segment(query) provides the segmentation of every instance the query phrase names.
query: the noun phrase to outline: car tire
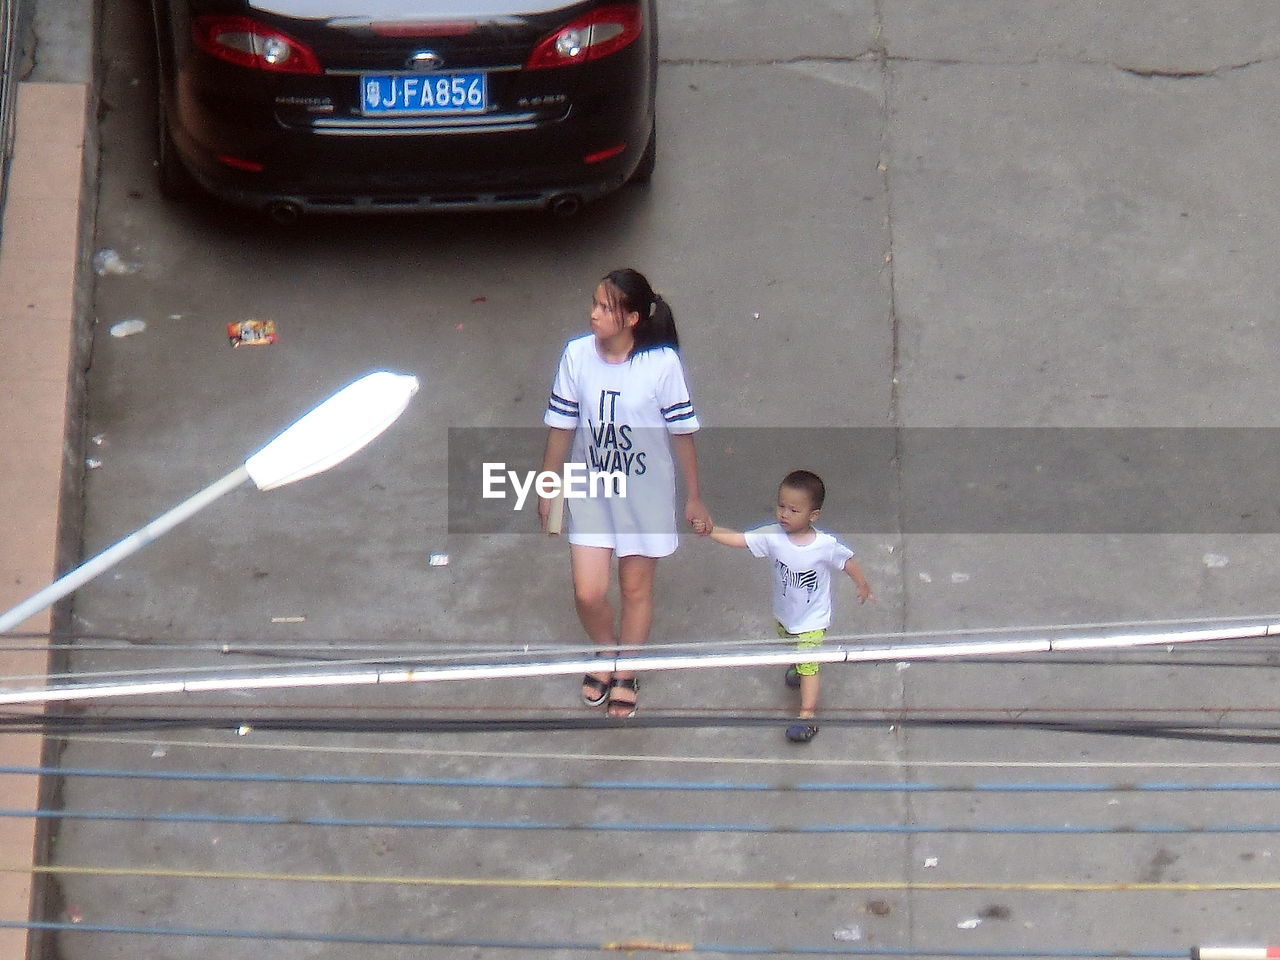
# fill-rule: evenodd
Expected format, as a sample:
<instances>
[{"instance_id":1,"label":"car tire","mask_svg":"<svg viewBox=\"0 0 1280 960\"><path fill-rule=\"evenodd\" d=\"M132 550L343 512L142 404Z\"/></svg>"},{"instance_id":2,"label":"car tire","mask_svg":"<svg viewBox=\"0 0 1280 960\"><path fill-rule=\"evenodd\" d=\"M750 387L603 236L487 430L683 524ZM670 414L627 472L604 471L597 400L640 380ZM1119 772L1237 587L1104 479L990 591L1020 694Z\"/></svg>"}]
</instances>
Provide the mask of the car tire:
<instances>
[{"instance_id":1,"label":"car tire","mask_svg":"<svg viewBox=\"0 0 1280 960\"><path fill-rule=\"evenodd\" d=\"M161 194L170 200L188 200L198 194L198 186L178 155L169 127L166 110L162 99L160 99L158 109L157 175Z\"/></svg>"},{"instance_id":2,"label":"car tire","mask_svg":"<svg viewBox=\"0 0 1280 960\"><path fill-rule=\"evenodd\" d=\"M656 165L656 122L652 129L645 149L639 163L628 182L632 184L646 185L651 181Z\"/></svg>"}]
</instances>

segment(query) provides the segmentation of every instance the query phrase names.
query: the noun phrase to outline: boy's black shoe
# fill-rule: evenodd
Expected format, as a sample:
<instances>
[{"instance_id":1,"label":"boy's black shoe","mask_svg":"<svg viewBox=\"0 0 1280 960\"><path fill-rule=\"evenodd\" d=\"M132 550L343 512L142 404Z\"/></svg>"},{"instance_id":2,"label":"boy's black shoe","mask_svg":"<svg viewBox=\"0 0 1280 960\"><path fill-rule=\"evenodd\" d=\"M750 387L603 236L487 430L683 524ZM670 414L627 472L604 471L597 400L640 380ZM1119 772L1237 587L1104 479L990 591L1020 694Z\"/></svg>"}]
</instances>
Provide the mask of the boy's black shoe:
<instances>
[{"instance_id":1,"label":"boy's black shoe","mask_svg":"<svg viewBox=\"0 0 1280 960\"><path fill-rule=\"evenodd\" d=\"M793 689L797 689L801 686L800 676L794 664L787 667L785 674L785 682L787 687Z\"/></svg>"},{"instance_id":2,"label":"boy's black shoe","mask_svg":"<svg viewBox=\"0 0 1280 960\"><path fill-rule=\"evenodd\" d=\"M808 743L818 734L819 726L812 720L805 720L793 724L787 727L785 733L787 739L792 742L799 743Z\"/></svg>"}]
</instances>

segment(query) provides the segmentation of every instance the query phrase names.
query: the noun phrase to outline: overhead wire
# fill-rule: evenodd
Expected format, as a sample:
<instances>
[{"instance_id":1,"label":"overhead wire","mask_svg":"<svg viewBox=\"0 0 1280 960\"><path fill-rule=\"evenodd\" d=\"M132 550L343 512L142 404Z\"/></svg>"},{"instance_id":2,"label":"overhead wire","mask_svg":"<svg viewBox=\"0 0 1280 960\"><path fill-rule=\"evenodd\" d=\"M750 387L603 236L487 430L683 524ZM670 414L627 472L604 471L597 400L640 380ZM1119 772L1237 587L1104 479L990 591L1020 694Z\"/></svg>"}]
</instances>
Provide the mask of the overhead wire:
<instances>
[{"instance_id":1,"label":"overhead wire","mask_svg":"<svg viewBox=\"0 0 1280 960\"><path fill-rule=\"evenodd\" d=\"M557 751L456 749L418 746L372 746L365 744L321 744L271 743L251 738L228 740L161 739L150 737L111 736L103 733L61 733L57 739L72 743L108 743L151 748L155 756L166 756L168 748L254 752L279 752L366 757L394 756L449 759L632 763L714 766L741 766L948 769L1031 769L1120 770L1155 769L1192 770L1252 769L1267 770L1280 768L1280 760L1101 760L1040 760L936 758L885 759L872 757L747 756L608 753Z\"/></svg>"},{"instance_id":2,"label":"overhead wire","mask_svg":"<svg viewBox=\"0 0 1280 960\"><path fill-rule=\"evenodd\" d=\"M597 649L590 645L557 643L491 644L467 642L462 650L454 640L406 641L364 638L307 639L265 642L239 639L211 638L167 642L103 634L57 634L15 633L0 635L0 652L54 650L65 652L214 653L221 656L277 654L296 657L299 651L309 650L328 653L358 651L380 656L362 657L341 657L336 661L449 662L471 658L502 657L518 658L534 656L591 654ZM827 642L870 646L952 638L957 641L977 637L1004 637L1017 635L1062 634L1090 631L1144 630L1213 625L1225 627L1280 621L1280 614L1249 617L1185 618L999 627L842 634L828 633ZM780 646L775 636L708 638L648 643L645 651L673 653L706 650L745 649ZM303 663L326 664L335 662L331 657L314 657ZM1233 652L1252 651L1256 644L1233 644ZM41 639L59 642L8 644ZM1232 641L1220 640L1215 647Z\"/></svg>"},{"instance_id":3,"label":"overhead wire","mask_svg":"<svg viewBox=\"0 0 1280 960\"><path fill-rule=\"evenodd\" d=\"M286 814L222 814L206 812L163 813L121 810L0 809L0 818L12 819L173 824L201 824L256 827L394 829L448 831L655 833L737 834L797 836L810 835L955 835L1070 836L1280 834L1280 823L1224 824L1126 824L1113 826L1081 824L1037 824L829 823L791 824L718 822L564 821L345 817Z\"/></svg>"},{"instance_id":4,"label":"overhead wire","mask_svg":"<svg viewBox=\"0 0 1280 960\"><path fill-rule=\"evenodd\" d=\"M0 732L19 733L100 730L113 732L167 728L201 728L266 731L372 733L437 733L544 732L620 729L702 729L773 726L790 718L784 711L758 715L660 713L650 710L644 716L627 719L593 715L519 716L477 718L438 716L365 717L361 716L265 716L245 707L222 715L166 713L158 716L111 714L101 716L36 713L0 715ZM975 730L1021 729L1082 735L1261 745L1280 744L1280 723L1249 723L1233 720L1087 720L1029 717L1016 715L1004 717L883 715L860 717L825 714L822 723L828 727L878 727L886 723L905 728L963 728Z\"/></svg>"},{"instance_id":5,"label":"overhead wire","mask_svg":"<svg viewBox=\"0 0 1280 960\"><path fill-rule=\"evenodd\" d=\"M1212 624L1229 625L1250 624L1262 621L1280 622L1280 612L1251 615L1204 616L1176 618L1139 618L1124 620L1069 622L1044 624L941 628L936 629L871 633L843 634L830 633L827 639L836 641L916 640L943 635L965 638L980 636L1018 634L1040 631L1063 632L1203 626ZM0 645L7 639L117 639L124 642L140 642L137 637L96 632L58 632L14 631L0 634ZM741 639L709 639L673 643L677 646L696 645L735 644L745 642ZM358 642L381 647L387 638L361 637ZM414 647L433 644L453 644L453 640L413 641ZM347 643L351 638L323 640L308 638L307 643ZM193 642L220 645L229 641L224 638L207 638ZM552 649L560 647L576 649L577 645L554 644L545 646ZM510 649L509 643L491 648L495 652ZM776 638L765 637L753 642L776 642ZM661 647L666 643L648 644ZM292 645L292 640L279 643Z\"/></svg>"},{"instance_id":6,"label":"overhead wire","mask_svg":"<svg viewBox=\"0 0 1280 960\"><path fill-rule=\"evenodd\" d=\"M1136 794L1171 793L1272 793L1280 791L1280 781L1177 782L1173 781L1048 782L1023 781L950 783L909 781L739 781L576 779L440 776L393 776L233 771L170 770L47 766L0 765L0 775L45 776L68 778L335 786L421 787L477 789L656 792L841 793L845 794L926 793L1027 794L1113 793Z\"/></svg>"},{"instance_id":7,"label":"overhead wire","mask_svg":"<svg viewBox=\"0 0 1280 960\"><path fill-rule=\"evenodd\" d=\"M634 939L610 941L568 940L551 941L514 938L458 938L391 935L327 933L308 931L260 931L223 928L168 927L141 925L39 921L0 921L0 928L88 934L96 933L237 940L297 942L370 946L400 946L478 950L508 949L528 952L577 951L637 953L710 953L763 956L794 955L960 958L1000 958L1004 960L1105 960L1109 958L1141 958L1145 960L1184 960L1188 950L1109 950L1058 948L995 949L895 947L845 944L821 945L736 944Z\"/></svg>"},{"instance_id":8,"label":"overhead wire","mask_svg":"<svg viewBox=\"0 0 1280 960\"><path fill-rule=\"evenodd\" d=\"M984 634L981 640L880 645L833 643L828 647L801 652L771 639L758 653L736 640L731 650L707 653L703 645L680 645L682 652L672 654L673 644L637 649L613 648L605 661L596 658L600 650L589 650L576 659L550 659L528 648L491 657L452 653L434 658L368 658L330 663L328 671L315 672L316 665L274 665L274 672L261 669L262 664L192 668L155 668L142 672L89 671L46 678L24 675L33 685L0 689L0 703L21 704L78 701L177 693L207 693L219 690L337 687L563 675L609 666L612 670L655 671L790 664L806 659L822 663L854 663L948 659L1089 651L1114 648L1168 646L1235 639L1269 638L1280 633L1280 624L1256 620L1188 629L1119 635L1109 631L1057 636L1034 630L1033 635L1003 640Z\"/></svg>"},{"instance_id":9,"label":"overhead wire","mask_svg":"<svg viewBox=\"0 0 1280 960\"><path fill-rule=\"evenodd\" d=\"M981 880L929 883L906 880L812 881L635 879L557 879L345 875L275 872L190 870L61 864L27 869L53 876L141 877L246 882L391 884L413 886L503 887L508 888L787 891L886 890L1015 890L1027 892L1197 892L1256 890L1273 893L1280 885L1245 881L1210 883L1082 883L1032 880L999 884ZM103 730L251 726L254 730L350 732L449 732L535 731L663 727L682 728L750 726L778 723L779 715L647 713L639 722L576 716L491 716L479 717L439 716L261 716L263 709L297 709L254 702L251 709L229 703L223 708L236 719L201 712L209 707L196 707L185 716L70 716L17 714L0 719L7 729L42 729L49 733ZM992 710L1009 716L931 715L884 711L875 716L824 716L824 723L833 726L869 726L887 722L907 726L956 726L984 729L1023 728L1078 733L1198 739L1222 739L1261 743L1280 742L1280 725L1239 720L1243 715L1269 713L1272 708L1201 708L1170 719L1079 719L1084 710L1064 719L1014 708ZM294 818L287 823L312 826L417 827L424 829L623 829L630 831L787 832L793 833L870 832L920 833L950 829L948 824L810 824L784 830L782 826L718 823L709 824L567 823L501 821L419 820L339 822L341 818ZM349 660L313 659L269 664L269 669L356 666L378 663L471 663L480 657L475 649L442 651L391 658L379 648L378 655ZM1078 828L1092 832L1215 832L1215 827L1180 828L1176 825L1142 824L1116 828ZM1038 831L1035 825L956 825L955 832L1069 832L1054 825ZM710 784L685 781L649 781L643 784L630 783L617 789L712 789ZM62 818L107 819L145 815L127 811L61 811ZM77 681L110 677L166 675L155 671L137 670L73 674ZM518 652L496 649L489 656L516 659L548 655L546 650L525 648ZM184 822L245 823L242 819L190 820L224 815L187 812L172 815ZM1223 824L1222 832L1273 832L1278 828L1264 824ZM472 785L478 778L422 778L422 786ZM775 639L752 641L724 641L725 648L779 647ZM52 820L59 811L41 809L3 812L5 816L33 815ZM651 651L711 648L701 643L653 645ZM175 673L228 672L226 664L187 670L161 668ZM52 776L78 776L83 771L78 768L38 768ZM257 817L261 825L281 827L287 825L279 815L263 814ZM920 784L917 792L954 791L956 785ZM1069 784L1064 792L1098 792L1098 784ZM231 676L254 674L256 665L233 664ZM800 946L800 952L849 953L844 947L831 951ZM493 786L511 787L519 781L495 779ZM890 784L867 784L860 792L873 792ZM1278 784L1258 785L1246 789L1276 789ZM548 783L529 781L529 787L548 788ZM592 790L609 781L586 781ZM578 656L584 648L559 648ZM930 955L913 948L906 955ZM1200 789L1192 785L1178 785L1176 789ZM1037 956L1019 952L1008 956ZM742 787L757 790L759 783Z\"/></svg>"},{"instance_id":10,"label":"overhead wire","mask_svg":"<svg viewBox=\"0 0 1280 960\"><path fill-rule=\"evenodd\" d=\"M894 880L704 879L676 878L659 879L623 878L598 879L559 877L479 877L410 874L310 873L279 871L190 869L162 867L127 867L74 864L36 865L0 862L0 872L43 875L315 884L488 889L702 891L771 892L778 891L818 893L849 891L947 892L964 891L1042 893L1133 893L1280 892L1280 880L1250 881L1069 881L966 880L938 881Z\"/></svg>"}]
</instances>

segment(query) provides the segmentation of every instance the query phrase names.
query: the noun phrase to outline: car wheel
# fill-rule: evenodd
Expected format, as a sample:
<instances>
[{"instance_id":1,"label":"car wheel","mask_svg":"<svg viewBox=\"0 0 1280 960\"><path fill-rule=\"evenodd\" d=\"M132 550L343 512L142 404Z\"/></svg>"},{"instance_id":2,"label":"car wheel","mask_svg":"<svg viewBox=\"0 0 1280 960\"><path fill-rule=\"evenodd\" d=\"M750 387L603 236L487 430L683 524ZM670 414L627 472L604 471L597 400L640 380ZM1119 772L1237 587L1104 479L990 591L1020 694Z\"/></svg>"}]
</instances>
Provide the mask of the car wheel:
<instances>
[{"instance_id":1,"label":"car wheel","mask_svg":"<svg viewBox=\"0 0 1280 960\"><path fill-rule=\"evenodd\" d=\"M179 157L170 130L162 97L158 102L158 119L157 171L160 190L163 196L173 200L181 200L190 199L198 193L197 184Z\"/></svg>"},{"instance_id":2,"label":"car wheel","mask_svg":"<svg viewBox=\"0 0 1280 960\"><path fill-rule=\"evenodd\" d=\"M637 167L630 177L629 183L643 185L649 183L653 175L656 164L656 122L651 131L647 145Z\"/></svg>"}]
</instances>

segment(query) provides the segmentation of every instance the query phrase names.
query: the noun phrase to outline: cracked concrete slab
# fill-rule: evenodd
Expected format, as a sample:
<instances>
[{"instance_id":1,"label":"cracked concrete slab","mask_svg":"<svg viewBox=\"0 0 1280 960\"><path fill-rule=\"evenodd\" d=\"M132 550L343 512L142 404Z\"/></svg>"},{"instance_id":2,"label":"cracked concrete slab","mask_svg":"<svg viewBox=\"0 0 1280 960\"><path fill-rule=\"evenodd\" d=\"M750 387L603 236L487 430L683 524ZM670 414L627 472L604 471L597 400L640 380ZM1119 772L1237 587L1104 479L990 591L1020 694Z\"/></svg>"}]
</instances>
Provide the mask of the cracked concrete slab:
<instances>
[{"instance_id":1,"label":"cracked concrete slab","mask_svg":"<svg viewBox=\"0 0 1280 960\"><path fill-rule=\"evenodd\" d=\"M1268 0L1224 0L1208 4L1194 0L1170 0L1156 5L1140 0L1046 0L1030 3L1023 0L953 0L944 4L928 0L883 0L884 42L891 56L916 59L997 63L1055 60L1109 63L1139 71L1204 72L1280 57L1280 7Z\"/></svg>"},{"instance_id":2,"label":"cracked concrete slab","mask_svg":"<svg viewBox=\"0 0 1280 960\"><path fill-rule=\"evenodd\" d=\"M1275 426L1280 390L1271 373L1272 320L1280 283L1269 263L1280 233L1264 212L1280 200L1270 157L1276 130L1270 106L1280 94L1280 69L1268 63L1201 82L1137 78L1103 64L949 65L896 61L890 65L889 165L902 422L913 425ZM1267 607L1275 536L1025 536L996 538L914 535L904 544L903 607L920 627L1071 621L1084 609L1091 620L1219 615ZM1206 566L1208 555L1229 558L1229 569ZM1063 573L1105 570L1105 577ZM1030 583L1047 585L1029 597Z\"/></svg>"},{"instance_id":3,"label":"cracked concrete slab","mask_svg":"<svg viewBox=\"0 0 1280 960\"><path fill-rule=\"evenodd\" d=\"M27 6L28 29L25 36L26 57L30 65L28 79L38 82L64 82L87 83L93 75L94 6L86 0L35 0Z\"/></svg>"},{"instance_id":4,"label":"cracked concrete slab","mask_svg":"<svg viewBox=\"0 0 1280 960\"><path fill-rule=\"evenodd\" d=\"M380 447L297 490L232 498L78 597L81 628L194 641L215 637L445 639L458 650L499 640L566 641L579 637L560 545L522 537L450 536L444 528L443 436L446 424L535 424L560 341L579 330L592 279L625 258L649 269L677 307L693 386L708 424L993 423L1265 422L1277 399L1265 377L1274 231L1261 215L1276 199L1267 151L1276 83L1271 64L1192 81L1140 77L1112 67L1192 71L1265 53L1245 28L1224 28L1185 62L1119 58L1143 39L1094 35L1077 19L1098 8L1048 3L948 7L882 0L890 61L858 60L878 43L872 2L793 4L665 0L660 159L653 187L556 226L514 218L304 226L290 235L154 200L145 89L113 19L98 240L142 262L138 275L101 279L95 305L102 324L134 312L154 320L145 337L99 342L91 429L110 443L89 484L88 542L101 545L155 513L360 367L390 363L424 374L430 390ZM1099 900L1088 894L907 890L891 895L892 919L873 922L850 893L444 890L203 884L191 879L74 877L65 889L91 920L525 937L658 936L821 945L856 919L880 944L910 948L1161 947L1219 933L1262 936L1274 893ZM887 878L892 881L1268 878L1260 843L1116 836L1066 843L952 837L738 839L494 833L220 828L215 825L67 822L58 845L61 862L130 862L306 872L608 878L720 876ZM1251 611L1271 602L1275 554L1267 537L911 537L855 541L881 600L869 610L842 599L836 631L998 625ZM322 753L372 744L376 735L189 732L158 757L150 744L75 741L62 758L67 765L460 776L752 776L741 766L694 774L668 759L796 761L777 730L749 728L376 736L378 755ZM1100 811L1071 802L956 797L711 802L567 794L337 791L195 784L145 792L145 803L167 810L531 818L726 818L792 822L1071 819ZM1204 691L1204 675L1005 663L837 669L823 675L831 709L1087 708L1105 701L1136 710L1233 694L1268 703L1265 671ZM941 726L904 733L889 721L825 729L806 757L832 778L914 778L930 764L1256 759L1257 748ZM756 569L745 557L693 542L662 567L655 639L755 637L768 625ZM539 679L276 697L271 701L379 717L383 711L578 710L573 684ZM666 675L645 686L645 710L781 710L790 702L775 670ZM282 326L282 344L264 353L228 352L221 324L268 307ZM148 955L156 941L72 932L61 943L67 958ZM68 807L127 808L140 802L136 786L71 779ZM1122 796L1114 817L1241 817L1239 805L1139 805ZM1034 58L1039 36L1057 38L1039 64L945 65L912 59ZM774 480L751 472L762 502L730 503L718 488L713 509L759 515ZM86 671L138 661L85 650L75 664ZM370 311L367 251L380 250L377 308ZM148 649L148 668L192 662L188 654ZM1135 26L1138 7L1112 5L1112 28ZM174 958L209 954L207 942L166 947ZM261 956L259 944L217 948L227 958ZM837 477L832 500L857 498L849 476ZM326 948L275 945L279 956L315 956ZM437 548L452 555L448 568L424 565ZM308 615L289 627L270 622L279 613ZM110 4L124 22L137 7Z\"/></svg>"},{"instance_id":5,"label":"cracked concrete slab","mask_svg":"<svg viewBox=\"0 0 1280 960\"><path fill-rule=\"evenodd\" d=\"M1273 176L1273 105L1280 94L1280 66L1266 65L1204 84L1141 80L1101 66L1046 64L1031 67L894 64L890 143L896 302L903 333L900 342L901 416L912 425L1274 425L1280 415L1280 384L1254 343L1269 330L1280 283L1271 265L1280 230L1264 212L1280 201L1280 186Z\"/></svg>"},{"instance_id":6,"label":"cracked concrete slab","mask_svg":"<svg viewBox=\"0 0 1280 960\"><path fill-rule=\"evenodd\" d=\"M773 61L794 58L848 58L862 55L876 46L877 24L874 0L813 0L800 6L789 0L659 0L662 54L665 59L702 61L737 60Z\"/></svg>"},{"instance_id":7,"label":"cracked concrete slab","mask_svg":"<svg viewBox=\"0 0 1280 960\"><path fill-rule=\"evenodd\" d=\"M720 316L742 334L715 346L716 360L742 372L742 378L720 379L699 388L699 403L720 411L720 422L744 426L771 426L792 422L794 398L766 395L760 385L787 369L794 376L827 375L838 387L808 404L811 424L882 423L887 407L888 332L882 322L889 290L881 259L885 243L879 171L880 72L874 65L828 64L819 69L763 67L726 70L711 66L671 67L665 71L662 101L673 138L697 137L699 149L692 153L673 150L663 174L679 199L679 217L673 209L663 236L679 236L679 246L724 250L723 263L711 270L699 260L671 262L666 282L693 295L686 308L692 316ZM835 350L794 355L787 345L805 341L814 331L829 331ZM732 209L749 213L749 231L743 234L743 221L724 213ZM857 350L840 344L845 335L857 339ZM656 246L640 255L651 260L661 254ZM771 115L767 124L755 121L763 109ZM844 204L853 203L857 216L849 216ZM757 257L765 270L749 266Z\"/></svg>"}]
</instances>

